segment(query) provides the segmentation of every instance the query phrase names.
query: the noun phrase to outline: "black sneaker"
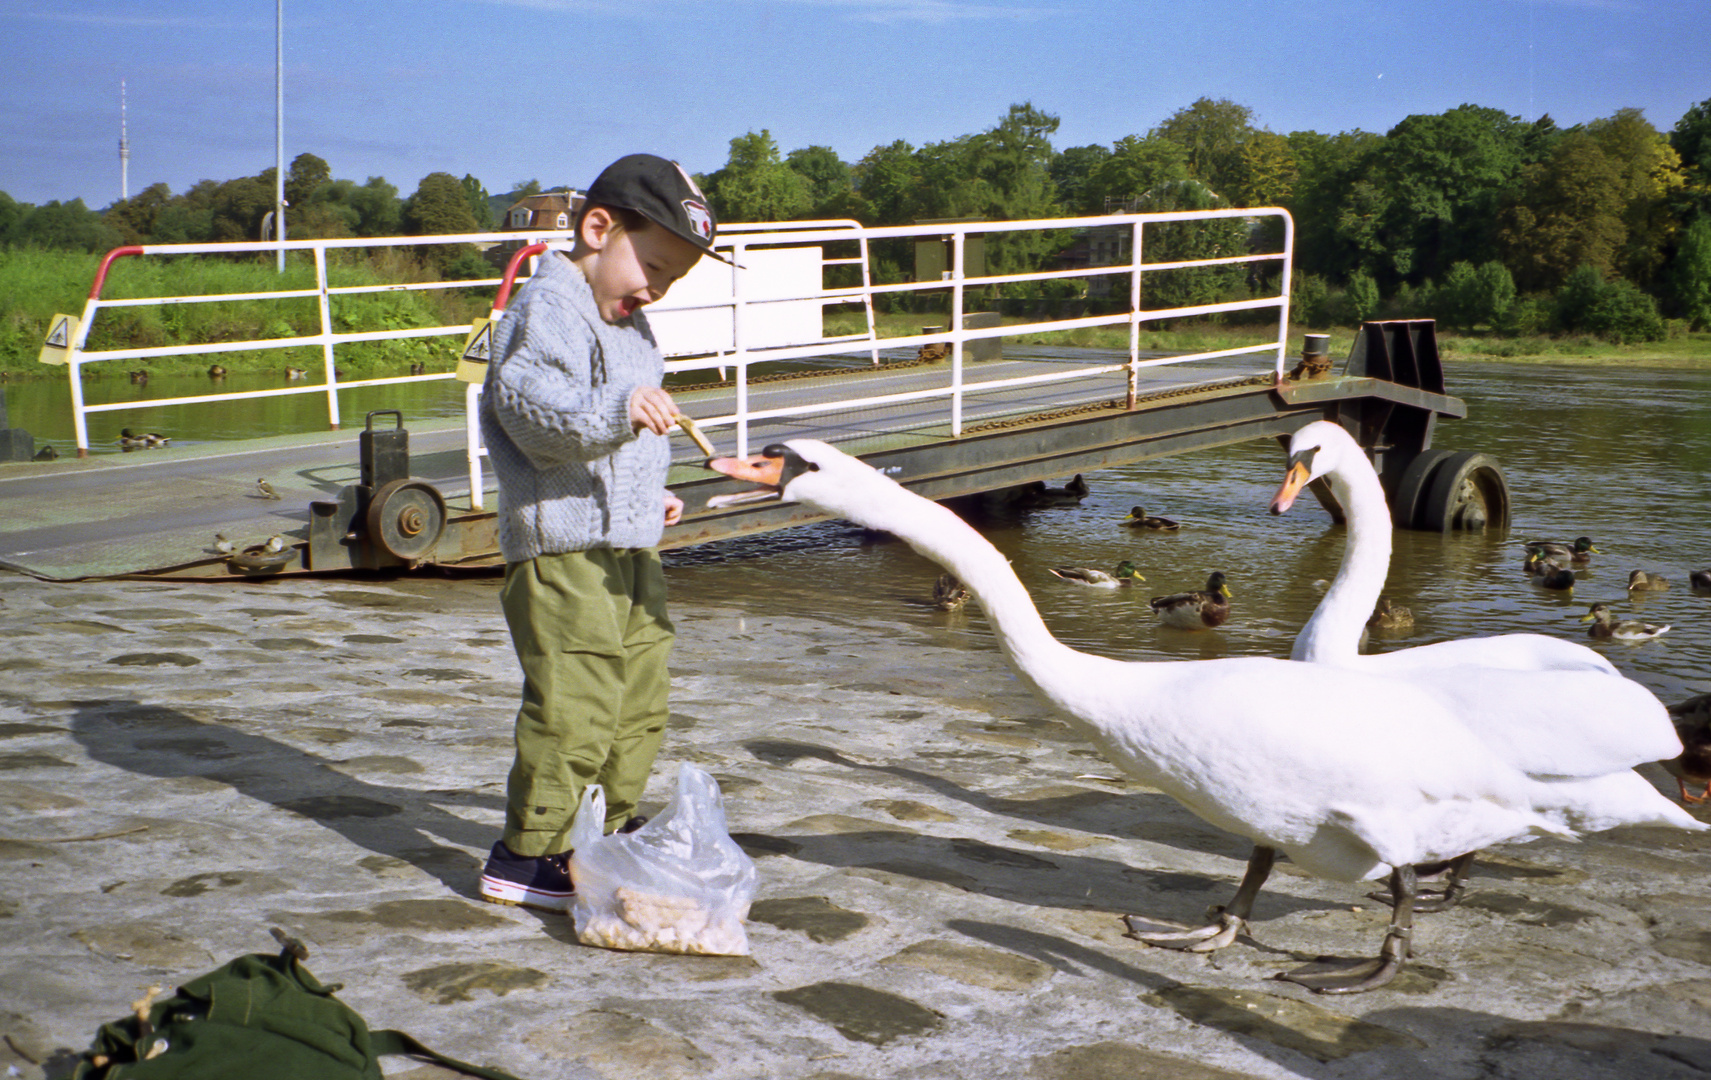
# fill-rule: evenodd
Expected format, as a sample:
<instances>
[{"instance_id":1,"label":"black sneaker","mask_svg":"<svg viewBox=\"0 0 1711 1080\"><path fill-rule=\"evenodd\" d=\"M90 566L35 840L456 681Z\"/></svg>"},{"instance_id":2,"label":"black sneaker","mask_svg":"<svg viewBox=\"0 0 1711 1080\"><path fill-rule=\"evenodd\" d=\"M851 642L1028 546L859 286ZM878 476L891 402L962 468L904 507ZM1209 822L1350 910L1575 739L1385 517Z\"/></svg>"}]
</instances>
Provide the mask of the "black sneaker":
<instances>
[{"instance_id":1,"label":"black sneaker","mask_svg":"<svg viewBox=\"0 0 1711 1080\"><path fill-rule=\"evenodd\" d=\"M480 878L479 894L483 900L500 904L521 906L564 915L569 912L574 889L568 870L569 852L539 857L517 856L500 841L494 844Z\"/></svg>"}]
</instances>

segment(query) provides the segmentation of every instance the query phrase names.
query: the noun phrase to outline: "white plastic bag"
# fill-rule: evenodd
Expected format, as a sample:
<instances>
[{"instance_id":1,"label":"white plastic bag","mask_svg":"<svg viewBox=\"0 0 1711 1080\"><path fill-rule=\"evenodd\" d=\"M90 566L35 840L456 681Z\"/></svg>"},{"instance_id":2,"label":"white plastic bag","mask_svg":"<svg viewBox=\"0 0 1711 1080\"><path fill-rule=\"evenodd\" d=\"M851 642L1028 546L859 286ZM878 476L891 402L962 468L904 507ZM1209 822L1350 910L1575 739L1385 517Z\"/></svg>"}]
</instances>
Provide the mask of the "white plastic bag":
<instances>
[{"instance_id":1,"label":"white plastic bag","mask_svg":"<svg viewBox=\"0 0 1711 1080\"><path fill-rule=\"evenodd\" d=\"M729 836L718 784L707 772L685 762L680 767L676 794L665 808L634 833L603 836L605 797L598 784L585 788L570 837L574 850L570 865L575 890L572 914L581 943L622 950L717 955L748 955L750 951L744 925L758 881L754 863Z\"/></svg>"}]
</instances>

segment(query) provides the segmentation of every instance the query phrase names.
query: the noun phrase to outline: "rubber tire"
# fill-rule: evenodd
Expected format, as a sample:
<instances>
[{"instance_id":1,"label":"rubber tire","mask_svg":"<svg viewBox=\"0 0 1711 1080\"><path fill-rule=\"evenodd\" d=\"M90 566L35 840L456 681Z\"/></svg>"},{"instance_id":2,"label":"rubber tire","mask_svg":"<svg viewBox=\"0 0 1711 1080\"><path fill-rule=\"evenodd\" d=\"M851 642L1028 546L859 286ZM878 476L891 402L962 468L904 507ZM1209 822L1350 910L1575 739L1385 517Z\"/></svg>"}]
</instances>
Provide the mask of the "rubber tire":
<instances>
[{"instance_id":1,"label":"rubber tire","mask_svg":"<svg viewBox=\"0 0 1711 1080\"><path fill-rule=\"evenodd\" d=\"M1507 481L1496 458L1480 452L1462 451L1451 454L1433 470L1431 482L1423 503L1418 509L1420 527L1427 531L1469 531L1508 527L1510 502Z\"/></svg>"},{"instance_id":2,"label":"rubber tire","mask_svg":"<svg viewBox=\"0 0 1711 1080\"><path fill-rule=\"evenodd\" d=\"M367 514L367 541L375 551L410 564L416 563L433 551L445 528L447 513L444 498L432 484L415 479L399 479L383 485L372 496ZM417 518L414 531L406 532L400 515L405 511L415 511Z\"/></svg>"},{"instance_id":3,"label":"rubber tire","mask_svg":"<svg viewBox=\"0 0 1711 1080\"><path fill-rule=\"evenodd\" d=\"M1453 455L1453 451L1442 449L1426 449L1417 454L1405 468L1390 499L1393 524L1398 528L1420 528L1420 510L1436 469L1446 459Z\"/></svg>"}]
</instances>

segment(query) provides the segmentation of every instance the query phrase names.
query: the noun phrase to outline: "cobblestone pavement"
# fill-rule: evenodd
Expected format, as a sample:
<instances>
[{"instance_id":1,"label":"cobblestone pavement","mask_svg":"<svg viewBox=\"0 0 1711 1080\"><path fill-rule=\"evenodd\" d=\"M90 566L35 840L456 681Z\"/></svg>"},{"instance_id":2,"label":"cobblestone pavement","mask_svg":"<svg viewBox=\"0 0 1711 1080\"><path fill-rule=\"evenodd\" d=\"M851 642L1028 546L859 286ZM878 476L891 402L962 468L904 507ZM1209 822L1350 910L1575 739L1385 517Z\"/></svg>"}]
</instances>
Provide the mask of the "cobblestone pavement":
<instances>
[{"instance_id":1,"label":"cobblestone pavement","mask_svg":"<svg viewBox=\"0 0 1711 1080\"><path fill-rule=\"evenodd\" d=\"M616 953L577 945L569 920L483 904L473 894L479 860L498 833L517 677L492 580L47 583L0 575L0 1065L23 1077L64 1076L71 1055L151 983L174 985L244 952L273 950L272 925L308 943L310 969L377 1027L402 1027L447 1054L544 1078L1106 1078L1704 1078L1711 1067L1711 840L1663 829L1625 829L1574 843L1545 840L1486 852L1464 906L1418 920L1414 962L1390 988L1351 998L1320 998L1268 977L1320 954L1366 955L1378 947L1387 911L1358 890L1279 867L1258 904L1253 936L1208 957L1153 950L1123 936L1119 912L1192 920L1229 897L1247 854L1244 842L1200 823L1163 795L1125 780L1016 684L995 652L958 647L923 625L775 614L678 594L673 723L648 793L656 808L687 761L721 782L732 830L757 861L762 885L749 922L752 959ZM439 1077L438 1069L393 1057L389 1076ZM1645 775L1673 793L1661 768Z\"/></svg>"}]
</instances>

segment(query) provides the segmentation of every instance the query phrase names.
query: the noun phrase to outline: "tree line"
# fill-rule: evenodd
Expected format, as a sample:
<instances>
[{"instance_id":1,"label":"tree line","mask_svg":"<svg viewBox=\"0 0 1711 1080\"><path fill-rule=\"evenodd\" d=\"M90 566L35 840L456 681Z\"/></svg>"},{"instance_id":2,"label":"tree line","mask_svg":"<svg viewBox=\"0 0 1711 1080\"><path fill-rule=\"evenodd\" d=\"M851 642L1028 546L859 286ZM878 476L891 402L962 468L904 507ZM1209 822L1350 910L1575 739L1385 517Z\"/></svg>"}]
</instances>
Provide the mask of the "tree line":
<instances>
[{"instance_id":1,"label":"tree line","mask_svg":"<svg viewBox=\"0 0 1711 1080\"><path fill-rule=\"evenodd\" d=\"M848 163L823 144L782 152L766 129L732 138L725 165L699 178L722 221L852 218L873 227L954 218L1012 220L1218 207L1277 206L1289 209L1297 227L1292 304L1301 323L1352 321L1392 312L1501 333L1590 331L1626 341L1662 337L1665 317L1711 329L1711 98L1692 107L1665 133L1632 108L1568 128L1475 105L1407 117L1382 135L1363 131L1274 133L1255 123L1251 108L1203 97L1148 130L1103 145L1054 148L1059 118L1028 103L1015 104L987 130L917 147L898 139ZM255 238L274 203L274 169L251 177L199 184L178 195L161 183L97 212L74 200L30 207L0 192L0 244L98 251L128 243L215 242ZM505 205L545 189L532 179L495 198L475 177L433 172L407 198L383 178L334 179L327 161L301 153L285 175L291 238L433 235L491 230ZM1046 231L990 237L987 267L1000 273L1045 267L1070 242L1070 233ZM1239 270L1184 278L1180 289L1194 302L1276 287ZM486 277L491 270L469 249L427 252L446 277ZM901 248L880 255L877 280L903 280L908 256ZM1206 242L1231 246L1257 241L1236 221ZM1149 261L1172 257L1167 229L1163 251L1148 247Z\"/></svg>"}]
</instances>

